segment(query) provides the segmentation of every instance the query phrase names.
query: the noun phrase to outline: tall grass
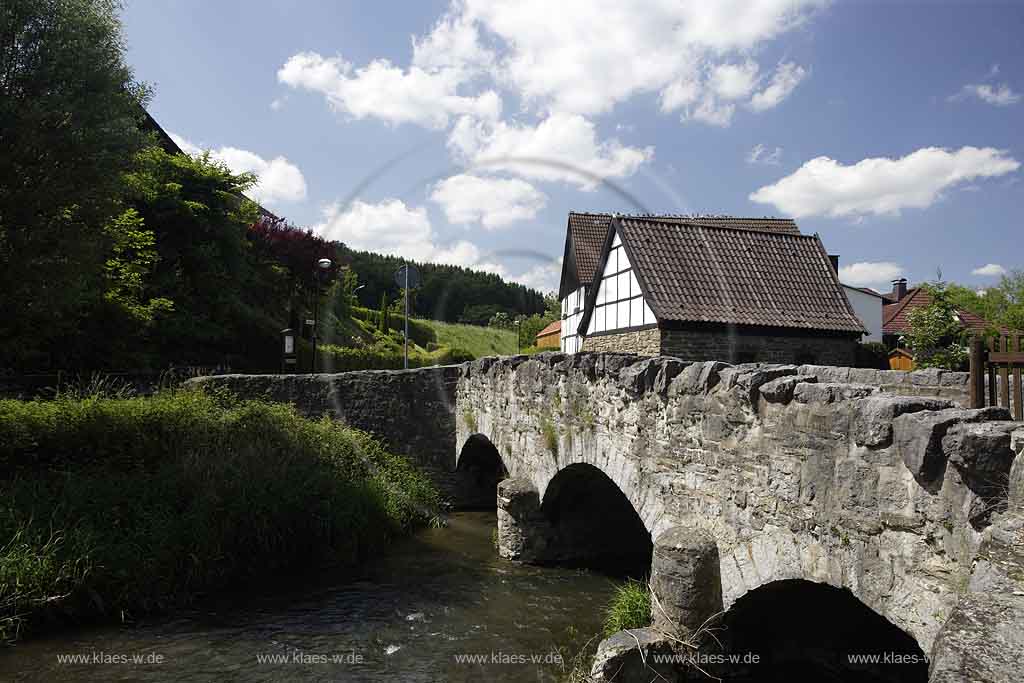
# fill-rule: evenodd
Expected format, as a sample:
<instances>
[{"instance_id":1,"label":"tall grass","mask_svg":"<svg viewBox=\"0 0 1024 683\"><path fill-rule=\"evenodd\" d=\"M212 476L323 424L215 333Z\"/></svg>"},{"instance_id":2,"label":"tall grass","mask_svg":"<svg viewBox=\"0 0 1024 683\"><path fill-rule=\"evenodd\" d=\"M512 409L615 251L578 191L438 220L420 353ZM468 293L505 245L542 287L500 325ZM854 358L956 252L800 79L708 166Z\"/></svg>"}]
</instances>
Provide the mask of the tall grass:
<instances>
[{"instance_id":1,"label":"tall grass","mask_svg":"<svg viewBox=\"0 0 1024 683\"><path fill-rule=\"evenodd\" d=\"M173 390L147 398L60 396L51 401L0 400L0 637L10 639L57 624L98 617L121 618L186 602L208 592L263 581L321 562L350 568L367 558L392 537L429 520L438 509L438 495L430 483L401 458L387 452L372 437L328 421L303 420L290 406L247 401L190 390Z\"/></svg>"},{"instance_id":2,"label":"tall grass","mask_svg":"<svg viewBox=\"0 0 1024 683\"><path fill-rule=\"evenodd\" d=\"M419 320L418 322L431 327L434 331L437 343L450 348L463 349L470 353L476 358L499 355L509 355L516 352L516 331L508 330L493 327L448 323L432 320Z\"/></svg>"},{"instance_id":3,"label":"tall grass","mask_svg":"<svg viewBox=\"0 0 1024 683\"><path fill-rule=\"evenodd\" d=\"M628 629L636 629L651 625L651 599L650 590L647 584L638 580L629 579L618 587L606 609L604 627L604 637L608 637L617 632Z\"/></svg>"}]
</instances>

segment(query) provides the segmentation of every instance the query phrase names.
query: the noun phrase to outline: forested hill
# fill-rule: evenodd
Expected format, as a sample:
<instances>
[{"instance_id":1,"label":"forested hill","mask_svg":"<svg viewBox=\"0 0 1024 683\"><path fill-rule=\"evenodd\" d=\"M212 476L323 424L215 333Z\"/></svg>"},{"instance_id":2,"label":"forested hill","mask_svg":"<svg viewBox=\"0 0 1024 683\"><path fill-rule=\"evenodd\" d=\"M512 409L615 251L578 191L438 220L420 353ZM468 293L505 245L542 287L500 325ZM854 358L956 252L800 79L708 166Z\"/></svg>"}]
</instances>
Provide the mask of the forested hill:
<instances>
[{"instance_id":1,"label":"forested hill","mask_svg":"<svg viewBox=\"0 0 1024 683\"><path fill-rule=\"evenodd\" d=\"M413 292L412 308L417 316L452 322L486 324L499 310L512 314L530 315L544 312L545 305L542 293L517 283L506 282L497 275L457 266L428 263L415 263L421 274L422 283ZM403 262L397 257L352 250L338 243L339 260L354 271L362 288L355 293L360 303L369 308L378 307L384 295L391 301L402 295L393 275Z\"/></svg>"}]
</instances>

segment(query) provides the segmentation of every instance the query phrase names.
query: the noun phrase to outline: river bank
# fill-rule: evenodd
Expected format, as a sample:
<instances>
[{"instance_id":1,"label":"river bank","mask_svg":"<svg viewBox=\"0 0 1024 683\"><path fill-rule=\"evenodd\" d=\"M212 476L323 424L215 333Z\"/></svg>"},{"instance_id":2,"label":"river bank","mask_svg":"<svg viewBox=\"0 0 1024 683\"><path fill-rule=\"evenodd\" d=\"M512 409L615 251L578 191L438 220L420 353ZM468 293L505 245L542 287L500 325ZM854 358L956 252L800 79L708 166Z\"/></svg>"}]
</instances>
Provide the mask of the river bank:
<instances>
[{"instance_id":1,"label":"river bank","mask_svg":"<svg viewBox=\"0 0 1024 683\"><path fill-rule=\"evenodd\" d=\"M288 590L288 576L297 569L329 564L340 573L379 555L392 540L428 523L438 513L440 502L436 489L403 459L385 451L375 439L332 422L303 419L291 407L190 390L173 390L140 399L68 395L47 401L0 400L0 638L9 641L91 621L123 622L209 598L224 589L271 585Z\"/></svg>"}]
</instances>

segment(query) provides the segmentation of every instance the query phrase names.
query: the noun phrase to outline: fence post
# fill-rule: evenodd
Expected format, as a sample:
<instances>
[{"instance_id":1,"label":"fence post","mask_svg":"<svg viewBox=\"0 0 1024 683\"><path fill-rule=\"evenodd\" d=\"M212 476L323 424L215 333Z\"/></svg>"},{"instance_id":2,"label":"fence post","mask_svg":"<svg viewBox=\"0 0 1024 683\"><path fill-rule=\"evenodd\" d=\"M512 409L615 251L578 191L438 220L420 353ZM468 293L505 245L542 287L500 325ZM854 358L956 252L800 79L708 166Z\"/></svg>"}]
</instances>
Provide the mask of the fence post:
<instances>
[{"instance_id":1,"label":"fence post","mask_svg":"<svg viewBox=\"0 0 1024 683\"><path fill-rule=\"evenodd\" d=\"M976 335L971 338L970 352L969 356L970 368L970 408L982 408L985 404L985 351L983 339Z\"/></svg>"}]
</instances>

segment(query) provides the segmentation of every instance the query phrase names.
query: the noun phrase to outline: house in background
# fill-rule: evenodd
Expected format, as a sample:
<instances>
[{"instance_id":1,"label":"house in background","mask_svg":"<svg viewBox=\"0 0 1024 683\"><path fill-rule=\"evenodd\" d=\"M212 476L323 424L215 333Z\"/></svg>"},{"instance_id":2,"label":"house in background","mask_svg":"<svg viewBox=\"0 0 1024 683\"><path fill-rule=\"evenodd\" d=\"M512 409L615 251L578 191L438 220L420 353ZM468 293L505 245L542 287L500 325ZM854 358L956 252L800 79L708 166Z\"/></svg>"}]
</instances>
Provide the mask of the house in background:
<instances>
[{"instance_id":1,"label":"house in background","mask_svg":"<svg viewBox=\"0 0 1024 683\"><path fill-rule=\"evenodd\" d=\"M692 360L758 361L852 365L857 342L865 332L840 284L833 264L817 236L802 235L792 220L721 217L669 217L609 215L596 262L587 262L591 269L581 275L579 253L593 254L592 243L582 250L570 216L560 296L563 300L563 351L620 351L651 355L670 355ZM587 215L590 238L601 229L596 213Z\"/></svg>"},{"instance_id":2,"label":"house in background","mask_svg":"<svg viewBox=\"0 0 1024 683\"><path fill-rule=\"evenodd\" d=\"M558 349L560 346L561 320L555 320L535 335L535 346L539 349Z\"/></svg>"},{"instance_id":3,"label":"house in background","mask_svg":"<svg viewBox=\"0 0 1024 683\"><path fill-rule=\"evenodd\" d=\"M893 291L884 295L888 303L883 308L883 341L889 349L897 349L901 336L909 331L909 315L913 310L928 306L932 301L932 297L924 287L907 288L907 279L893 280ZM980 316L962 309L956 309L956 315L961 327L970 333L982 335L993 326Z\"/></svg>"},{"instance_id":4,"label":"house in background","mask_svg":"<svg viewBox=\"0 0 1024 683\"><path fill-rule=\"evenodd\" d=\"M863 324L867 332L866 336L860 340L864 343L873 342L881 343L883 339L883 308L887 301L884 295L872 289L864 287L859 287L843 284L844 292L858 318Z\"/></svg>"}]
</instances>

